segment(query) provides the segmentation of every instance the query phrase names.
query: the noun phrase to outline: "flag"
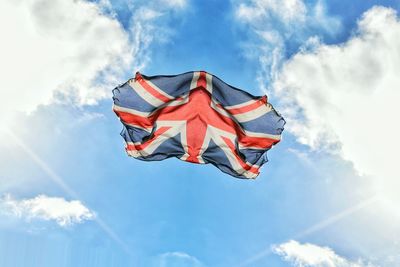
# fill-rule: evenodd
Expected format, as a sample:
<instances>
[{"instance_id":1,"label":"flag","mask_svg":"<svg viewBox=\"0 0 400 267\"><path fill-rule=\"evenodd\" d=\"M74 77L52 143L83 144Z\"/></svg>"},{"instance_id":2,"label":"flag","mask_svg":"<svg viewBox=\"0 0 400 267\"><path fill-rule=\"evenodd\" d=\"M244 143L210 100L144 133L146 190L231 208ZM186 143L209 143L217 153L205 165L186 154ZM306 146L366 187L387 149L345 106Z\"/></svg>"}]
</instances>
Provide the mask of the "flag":
<instances>
[{"instance_id":1,"label":"flag","mask_svg":"<svg viewBox=\"0 0 400 267\"><path fill-rule=\"evenodd\" d=\"M244 91L227 84L217 77L204 71L195 71L177 75L163 76L146 76L137 72L134 78L119 86L113 90L113 109L123 125L122 136L125 140L127 154L135 158L146 161L156 161L174 157L187 162L205 164L210 163L226 173L238 178L255 178L259 173L260 167L268 161L266 153L274 145L280 141L285 121L274 109L268 101L267 96L256 97Z\"/></svg>"}]
</instances>

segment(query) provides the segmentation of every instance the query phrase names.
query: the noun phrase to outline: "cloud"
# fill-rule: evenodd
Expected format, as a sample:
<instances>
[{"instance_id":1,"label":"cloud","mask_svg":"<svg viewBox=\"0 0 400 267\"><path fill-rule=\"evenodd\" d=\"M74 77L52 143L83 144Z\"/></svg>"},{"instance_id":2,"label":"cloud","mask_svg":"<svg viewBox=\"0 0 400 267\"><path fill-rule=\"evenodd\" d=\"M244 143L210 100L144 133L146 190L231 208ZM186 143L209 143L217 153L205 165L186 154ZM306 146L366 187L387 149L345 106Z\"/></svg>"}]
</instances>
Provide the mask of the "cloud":
<instances>
[{"instance_id":1,"label":"cloud","mask_svg":"<svg viewBox=\"0 0 400 267\"><path fill-rule=\"evenodd\" d=\"M327 45L315 42L311 51L307 50L298 53L285 63L274 83L274 90L279 97L284 107L283 112L288 120L288 130L297 137L298 141L309 146L313 149L325 149L331 152L339 154L343 159L350 160L361 174L368 174L375 177L380 189L385 196L400 203L398 193L396 189L400 187L400 173L397 167L398 149L400 145L400 122L397 108L400 97L400 22L395 10L388 8L377 6L367 11L358 22L358 27L355 35L346 42L338 45Z\"/></svg>"},{"instance_id":2,"label":"cloud","mask_svg":"<svg viewBox=\"0 0 400 267\"><path fill-rule=\"evenodd\" d=\"M67 201L63 198L57 197L49 197L45 195L39 195L31 199L24 199L18 200L9 195L6 195L0 199L0 211L9 215L15 216L19 218L24 218L29 220L33 219L37 219L49 221L54 221L59 225L63 227L83 222L87 220L93 220L95 217L95 213L83 205L80 201L76 200Z\"/></svg>"},{"instance_id":3,"label":"cloud","mask_svg":"<svg viewBox=\"0 0 400 267\"><path fill-rule=\"evenodd\" d=\"M280 1L274 0L232 0L235 9L235 16L238 21L243 24L247 24L253 32L273 32L281 35L283 39L288 39L292 37L301 38L309 34L308 29L323 31L333 34L339 30L341 26L339 20L335 17L328 15L323 0L317 0L314 4L306 3L302 0L284 0Z\"/></svg>"},{"instance_id":4,"label":"cloud","mask_svg":"<svg viewBox=\"0 0 400 267\"><path fill-rule=\"evenodd\" d=\"M162 267L200 267L204 266L197 258L186 253L182 252L169 252L159 255L159 262L157 266Z\"/></svg>"},{"instance_id":5,"label":"cloud","mask_svg":"<svg viewBox=\"0 0 400 267\"><path fill-rule=\"evenodd\" d=\"M247 3L240 3L236 12L238 18L246 21L251 23L261 19L263 17L279 17L284 23L288 23L300 21L301 22L305 20L306 12L306 7L304 3L300 0L285 0L281 1L271 0L254 0Z\"/></svg>"},{"instance_id":6,"label":"cloud","mask_svg":"<svg viewBox=\"0 0 400 267\"><path fill-rule=\"evenodd\" d=\"M261 87L264 89L265 84L272 79L283 61L287 53L287 46L299 46L306 40L316 32L327 35L333 35L341 29L341 22L336 18L328 15L322 0L317 1L313 4L309 3L307 4L301 0L285 0L281 1L273 0L232 0L235 10L235 16L240 25L246 28L244 33L248 34L248 40L242 44L246 56L258 60L260 64L260 72L258 76Z\"/></svg>"},{"instance_id":7,"label":"cloud","mask_svg":"<svg viewBox=\"0 0 400 267\"><path fill-rule=\"evenodd\" d=\"M175 8L179 8L177 9L183 8L187 5L187 1L185 0L161 0L161 3L170 7Z\"/></svg>"},{"instance_id":8,"label":"cloud","mask_svg":"<svg viewBox=\"0 0 400 267\"><path fill-rule=\"evenodd\" d=\"M132 62L132 47L129 42L129 37L118 21L111 16L103 13L100 4L80 0L76 1L69 0L11 1L1 1L0 8L0 29L7 38L4 38L0 52L1 61L0 68L2 74L1 89L2 99L7 99L2 106L1 110L32 110L39 104L45 104L51 101L54 91L74 92L81 103L92 103L101 98L105 97L109 88L115 80ZM97 82L99 78L103 79L102 83Z\"/></svg>"},{"instance_id":9,"label":"cloud","mask_svg":"<svg viewBox=\"0 0 400 267\"><path fill-rule=\"evenodd\" d=\"M51 103L56 99L55 92L59 92L74 99L76 104L95 104L98 100L109 97L110 88L115 87L121 80L125 80L124 75L129 72L144 68L149 61L149 46L158 39L166 37L162 33L166 26L155 27L157 21L169 10L183 7L186 2L177 0L169 5L142 4L137 7L132 5L130 12L131 18L128 26L124 28L118 20L111 3L107 0L96 1L76 0L34 0L18 1L6 0L0 2L0 30L4 36L0 52L0 63L1 81L0 92L3 103L0 108L0 114L6 119L11 111L33 111L38 105Z\"/></svg>"},{"instance_id":10,"label":"cloud","mask_svg":"<svg viewBox=\"0 0 400 267\"><path fill-rule=\"evenodd\" d=\"M327 247L322 247L309 243L301 244L293 239L288 242L272 247L272 251L276 254L282 257L284 261L290 262L292 266L301 267L373 267L373 265L369 263L365 263L361 260L355 261L351 261L336 254L331 248Z\"/></svg>"}]
</instances>

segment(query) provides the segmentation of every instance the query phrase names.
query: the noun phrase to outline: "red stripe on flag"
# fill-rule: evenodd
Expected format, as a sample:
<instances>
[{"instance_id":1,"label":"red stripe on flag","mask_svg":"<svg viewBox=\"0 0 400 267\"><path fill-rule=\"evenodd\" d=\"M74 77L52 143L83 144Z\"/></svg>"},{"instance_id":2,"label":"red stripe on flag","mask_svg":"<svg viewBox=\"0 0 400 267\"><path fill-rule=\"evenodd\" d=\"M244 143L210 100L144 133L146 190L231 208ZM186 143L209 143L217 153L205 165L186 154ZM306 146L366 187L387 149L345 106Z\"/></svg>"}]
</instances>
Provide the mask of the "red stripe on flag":
<instances>
[{"instance_id":1,"label":"red stripe on flag","mask_svg":"<svg viewBox=\"0 0 400 267\"><path fill-rule=\"evenodd\" d=\"M197 87L202 87L206 89L207 89L206 74L206 72L202 71L199 73L199 77L197 83Z\"/></svg>"},{"instance_id":2,"label":"red stripe on flag","mask_svg":"<svg viewBox=\"0 0 400 267\"><path fill-rule=\"evenodd\" d=\"M248 105L238 108L227 109L229 113L230 113L233 115L239 114L247 112L254 110L267 103L267 99L266 96L263 96L263 97Z\"/></svg>"},{"instance_id":3,"label":"red stripe on flag","mask_svg":"<svg viewBox=\"0 0 400 267\"><path fill-rule=\"evenodd\" d=\"M146 117L144 117L126 112L118 111L114 109L114 111L116 114L121 120L123 122L127 124L137 125L143 128L149 128L153 127L153 123L152 120L151 120Z\"/></svg>"},{"instance_id":4,"label":"red stripe on flag","mask_svg":"<svg viewBox=\"0 0 400 267\"><path fill-rule=\"evenodd\" d=\"M239 156L236 151L235 145L233 144L231 140L225 137L221 136L222 138L230 149L240 165L245 170L255 174L259 174L259 167L257 167L251 166L245 163Z\"/></svg>"},{"instance_id":5,"label":"red stripe on flag","mask_svg":"<svg viewBox=\"0 0 400 267\"><path fill-rule=\"evenodd\" d=\"M167 101L168 103L171 99L162 94L157 90L155 89L148 83L146 81L140 74L141 73L137 73L135 79L146 91L156 98L166 103Z\"/></svg>"},{"instance_id":6,"label":"red stripe on flag","mask_svg":"<svg viewBox=\"0 0 400 267\"><path fill-rule=\"evenodd\" d=\"M129 151L135 150L139 150L139 151L144 149L148 146L156 139L161 135L167 131L173 127L171 127L163 126L156 130L153 135L152 138L141 144L129 144L126 146L126 150Z\"/></svg>"},{"instance_id":7,"label":"red stripe on flag","mask_svg":"<svg viewBox=\"0 0 400 267\"><path fill-rule=\"evenodd\" d=\"M187 121L186 130L187 136L186 134L188 150L189 157L185 160L187 161L195 163L199 163L199 159L198 158L200 155L200 151L206 135L207 129L207 124L204 123L200 118L196 117L196 118Z\"/></svg>"},{"instance_id":8,"label":"red stripe on flag","mask_svg":"<svg viewBox=\"0 0 400 267\"><path fill-rule=\"evenodd\" d=\"M240 133L242 134L239 134L239 143L244 147L250 147L265 149L272 147L272 146L280 141L275 139L263 137L254 137L246 135L244 133Z\"/></svg>"}]
</instances>

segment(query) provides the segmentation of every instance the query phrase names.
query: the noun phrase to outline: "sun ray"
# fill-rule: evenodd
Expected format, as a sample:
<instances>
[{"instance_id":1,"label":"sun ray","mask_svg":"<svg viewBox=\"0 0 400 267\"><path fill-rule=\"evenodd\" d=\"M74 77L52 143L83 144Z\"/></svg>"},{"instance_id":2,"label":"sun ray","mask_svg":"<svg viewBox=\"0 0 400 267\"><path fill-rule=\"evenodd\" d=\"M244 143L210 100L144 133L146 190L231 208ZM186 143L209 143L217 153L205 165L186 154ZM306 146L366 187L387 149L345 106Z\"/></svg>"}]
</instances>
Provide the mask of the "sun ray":
<instances>
[{"instance_id":1,"label":"sun ray","mask_svg":"<svg viewBox=\"0 0 400 267\"><path fill-rule=\"evenodd\" d=\"M42 158L29 147L11 130L7 126L3 130L14 142L18 146L44 171L51 180L55 183L70 197L75 199L80 200L80 198L76 192L64 181L62 177L53 170ZM119 245L124 252L131 256L133 256L132 252L128 245L117 235L113 229L96 214L96 216L94 220L98 225L107 235L111 239L117 244Z\"/></svg>"},{"instance_id":2,"label":"sun ray","mask_svg":"<svg viewBox=\"0 0 400 267\"><path fill-rule=\"evenodd\" d=\"M373 196L335 214L299 232L290 238L284 241L287 241L293 239L298 239L303 238L311 234L321 230L331 225L344 218L353 214L358 211L371 205L381 200L381 198L377 195ZM270 245L263 250L256 254L250 257L235 267L241 267L248 266L253 263L258 261L272 253Z\"/></svg>"}]
</instances>

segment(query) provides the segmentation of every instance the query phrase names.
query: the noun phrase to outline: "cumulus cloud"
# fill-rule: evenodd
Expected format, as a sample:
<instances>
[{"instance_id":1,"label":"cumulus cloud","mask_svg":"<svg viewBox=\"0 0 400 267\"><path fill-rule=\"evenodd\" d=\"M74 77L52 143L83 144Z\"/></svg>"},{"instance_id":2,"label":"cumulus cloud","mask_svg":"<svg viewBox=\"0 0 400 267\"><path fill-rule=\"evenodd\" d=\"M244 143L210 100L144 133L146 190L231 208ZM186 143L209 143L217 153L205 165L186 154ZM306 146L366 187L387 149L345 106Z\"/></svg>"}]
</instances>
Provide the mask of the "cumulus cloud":
<instances>
[{"instance_id":1,"label":"cumulus cloud","mask_svg":"<svg viewBox=\"0 0 400 267\"><path fill-rule=\"evenodd\" d=\"M13 1L8 0L0 2L0 30L6 38L2 42L0 69L2 74L1 83L1 89L2 99L7 99L0 109L17 110L32 110L39 104L49 103L55 90L74 92L81 103L92 103L98 99L104 97L111 83L115 82L116 75L120 75L132 62L132 48L129 42L129 37L118 21L102 12L101 6L93 2L65 0ZM105 81L101 84L97 82L98 77Z\"/></svg>"},{"instance_id":2,"label":"cumulus cloud","mask_svg":"<svg viewBox=\"0 0 400 267\"><path fill-rule=\"evenodd\" d=\"M200 267L204 266L201 261L200 261L195 257L188 254L184 252L178 252L180 251L176 252L169 252L159 255L159 261L158 266L163 267L168 267L172 266L177 267Z\"/></svg>"},{"instance_id":3,"label":"cumulus cloud","mask_svg":"<svg viewBox=\"0 0 400 267\"><path fill-rule=\"evenodd\" d=\"M31 199L20 199L22 200L15 199L10 195L6 195L0 199L0 211L6 214L29 220L36 219L50 221L54 221L59 225L63 227L83 222L87 220L93 220L95 217L95 213L86 207L78 200L74 200L68 201L63 198L57 197L49 197L45 195L39 195Z\"/></svg>"},{"instance_id":4,"label":"cumulus cloud","mask_svg":"<svg viewBox=\"0 0 400 267\"><path fill-rule=\"evenodd\" d=\"M32 111L40 104L46 104L54 101L54 92L60 92L64 95L70 95L77 104L94 104L100 99L108 97L110 89L120 82L127 71L131 72L144 67L149 60L148 47L160 34L153 25L168 10L184 7L185 0L177 0L168 6L164 5L143 4L138 7L132 6L130 26L125 29L117 19L111 3L107 0L96 1L78 0L34 0L18 1L6 0L0 2L0 29L3 37L0 52L0 63L1 81L0 92L3 102L0 108L0 113L6 118L9 111Z\"/></svg>"},{"instance_id":5,"label":"cumulus cloud","mask_svg":"<svg viewBox=\"0 0 400 267\"><path fill-rule=\"evenodd\" d=\"M272 247L272 251L276 254L282 257L285 261L290 262L292 266L301 267L373 267L373 265L369 263L366 263L360 260L354 261L349 260L336 254L331 248L327 247L322 247L309 243L301 244L294 240L292 240L285 243L278 245Z\"/></svg>"},{"instance_id":6,"label":"cumulus cloud","mask_svg":"<svg viewBox=\"0 0 400 267\"><path fill-rule=\"evenodd\" d=\"M239 23L247 29L246 32L250 32L250 41L243 44L244 51L247 56L259 60L261 66L259 76L260 84L263 88L265 83L273 78L285 57L288 43L292 45L300 45L305 40L311 36L312 32L319 32L330 35L334 34L340 30L341 26L340 22L337 18L327 15L324 4L322 0L317 1L313 4L307 4L301 0L231 0L235 6L235 16Z\"/></svg>"},{"instance_id":7,"label":"cumulus cloud","mask_svg":"<svg viewBox=\"0 0 400 267\"><path fill-rule=\"evenodd\" d=\"M395 10L388 8L377 6L367 11L358 22L357 33L345 43L334 45L326 45L315 41L311 51L306 50L299 53L285 63L274 84L274 90L280 97L285 107L283 111L288 121L288 129L303 143L314 149L326 149L332 152L339 153L344 159L352 161L356 169L362 174L368 174L374 176L386 197L399 200L398 193L396 189L400 187L400 173L397 167L397 151L400 146L400 121L397 117L397 107L400 96L400 23Z\"/></svg>"}]
</instances>

